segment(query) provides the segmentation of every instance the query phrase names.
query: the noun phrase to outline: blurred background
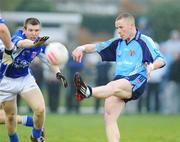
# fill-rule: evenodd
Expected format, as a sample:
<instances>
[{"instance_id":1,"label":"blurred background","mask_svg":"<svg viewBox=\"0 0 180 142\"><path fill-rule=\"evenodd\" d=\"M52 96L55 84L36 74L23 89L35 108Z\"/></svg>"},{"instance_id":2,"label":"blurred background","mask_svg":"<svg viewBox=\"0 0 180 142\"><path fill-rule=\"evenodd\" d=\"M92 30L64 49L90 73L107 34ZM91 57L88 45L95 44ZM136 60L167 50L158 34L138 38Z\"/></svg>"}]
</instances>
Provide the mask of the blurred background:
<instances>
[{"instance_id":1,"label":"blurred background","mask_svg":"<svg viewBox=\"0 0 180 142\"><path fill-rule=\"evenodd\" d=\"M12 35L18 28L21 28L25 19L29 17L36 17L42 22L42 35L46 35L50 36L50 41L59 41L66 45L70 54L73 49L80 45L92 42L107 40L117 35L114 26L114 22L118 12L125 10L132 13L136 18L136 26L141 32L152 37L154 41L156 41L157 46L165 56L167 61L167 65L164 69L153 72L151 80L150 80L143 97L137 101L129 102L125 109L124 113L148 113L146 112L165 114L176 114L180 113L180 47L180 0L96 0L0 0L0 12L3 18L5 18ZM97 54L90 54L86 56L81 64L76 63L70 58L68 62L63 68L64 73L68 79L69 84L69 88L65 89L56 80L54 75L52 75L45 65L41 64L37 58L32 65L32 69L37 81L43 92L46 101L47 111L51 113L103 113L103 105L104 101L92 98L79 103L76 102L74 98L75 89L72 81L74 73L78 71L82 73L86 81L93 86L105 84L113 78L114 64L112 63L102 63ZM18 104L19 112L22 113L31 112L24 102L18 98Z\"/></svg>"}]
</instances>

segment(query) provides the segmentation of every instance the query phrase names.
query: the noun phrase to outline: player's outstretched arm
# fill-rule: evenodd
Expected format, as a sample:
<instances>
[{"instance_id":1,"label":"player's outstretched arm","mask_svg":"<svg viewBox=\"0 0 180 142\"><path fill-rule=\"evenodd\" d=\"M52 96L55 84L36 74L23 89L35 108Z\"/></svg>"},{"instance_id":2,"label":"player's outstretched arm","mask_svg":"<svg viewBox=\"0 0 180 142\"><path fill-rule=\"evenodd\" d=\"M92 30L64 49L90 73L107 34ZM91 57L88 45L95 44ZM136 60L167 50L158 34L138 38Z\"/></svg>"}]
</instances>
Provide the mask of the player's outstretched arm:
<instances>
[{"instance_id":1,"label":"player's outstretched arm","mask_svg":"<svg viewBox=\"0 0 180 142\"><path fill-rule=\"evenodd\" d=\"M86 45L79 46L73 50L72 54L73 58L75 61L80 63L82 59L82 58L84 55L84 53L91 53L96 51L96 44L84 44Z\"/></svg>"},{"instance_id":2,"label":"player's outstretched arm","mask_svg":"<svg viewBox=\"0 0 180 142\"><path fill-rule=\"evenodd\" d=\"M51 69L55 72L56 76L57 79L62 83L65 88L69 87L68 86L68 83L66 78L63 74L61 70L60 70L58 65L51 65Z\"/></svg>"},{"instance_id":3,"label":"player's outstretched arm","mask_svg":"<svg viewBox=\"0 0 180 142\"><path fill-rule=\"evenodd\" d=\"M30 48L34 46L40 46L44 44L45 44L45 42L50 38L48 36L44 36L40 38L39 38L35 41L33 41L29 39L27 39L19 40L17 44L17 47L22 48L26 48L24 47L29 48Z\"/></svg>"},{"instance_id":4,"label":"player's outstretched arm","mask_svg":"<svg viewBox=\"0 0 180 142\"><path fill-rule=\"evenodd\" d=\"M13 49L12 48L11 43L11 36L7 26L3 23L0 23L0 37L3 42L3 44L4 44L6 49L9 50Z\"/></svg>"}]
</instances>

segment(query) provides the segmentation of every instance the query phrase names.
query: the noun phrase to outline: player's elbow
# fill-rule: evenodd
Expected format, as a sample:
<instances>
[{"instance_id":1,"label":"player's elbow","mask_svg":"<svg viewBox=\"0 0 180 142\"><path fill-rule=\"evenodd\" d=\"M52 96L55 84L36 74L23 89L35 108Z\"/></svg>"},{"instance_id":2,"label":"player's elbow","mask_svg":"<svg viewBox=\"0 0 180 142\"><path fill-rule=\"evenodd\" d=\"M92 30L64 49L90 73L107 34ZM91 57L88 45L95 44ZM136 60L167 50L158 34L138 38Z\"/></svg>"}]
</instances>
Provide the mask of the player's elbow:
<instances>
[{"instance_id":1,"label":"player's elbow","mask_svg":"<svg viewBox=\"0 0 180 142\"><path fill-rule=\"evenodd\" d=\"M160 67L158 68L163 68L166 64L165 60L161 60L160 63Z\"/></svg>"},{"instance_id":2,"label":"player's elbow","mask_svg":"<svg viewBox=\"0 0 180 142\"><path fill-rule=\"evenodd\" d=\"M6 28L4 24L0 24L0 38L2 34L3 35L6 31Z\"/></svg>"}]
</instances>

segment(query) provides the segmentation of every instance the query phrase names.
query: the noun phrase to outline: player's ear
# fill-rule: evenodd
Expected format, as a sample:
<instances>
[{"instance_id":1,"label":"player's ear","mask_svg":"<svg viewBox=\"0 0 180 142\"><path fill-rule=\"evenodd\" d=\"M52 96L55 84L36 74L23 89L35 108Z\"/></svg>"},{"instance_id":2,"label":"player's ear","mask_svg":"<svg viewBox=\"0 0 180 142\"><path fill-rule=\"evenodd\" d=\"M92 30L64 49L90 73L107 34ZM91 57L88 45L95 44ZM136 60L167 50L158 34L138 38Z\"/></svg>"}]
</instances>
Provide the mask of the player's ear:
<instances>
[{"instance_id":1,"label":"player's ear","mask_svg":"<svg viewBox=\"0 0 180 142\"><path fill-rule=\"evenodd\" d=\"M27 28L24 26L23 28L23 32L25 32Z\"/></svg>"}]
</instances>

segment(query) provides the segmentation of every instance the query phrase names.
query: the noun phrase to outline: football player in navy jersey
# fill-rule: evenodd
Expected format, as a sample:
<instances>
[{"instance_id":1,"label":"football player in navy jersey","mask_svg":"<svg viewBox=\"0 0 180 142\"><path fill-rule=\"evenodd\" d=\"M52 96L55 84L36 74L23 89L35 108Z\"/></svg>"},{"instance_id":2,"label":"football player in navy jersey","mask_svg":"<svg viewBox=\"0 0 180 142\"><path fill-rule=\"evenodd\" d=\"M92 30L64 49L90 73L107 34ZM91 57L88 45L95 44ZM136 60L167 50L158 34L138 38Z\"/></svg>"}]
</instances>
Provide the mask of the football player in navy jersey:
<instances>
[{"instance_id":1,"label":"football player in navy jersey","mask_svg":"<svg viewBox=\"0 0 180 142\"><path fill-rule=\"evenodd\" d=\"M12 59L12 63L8 63L8 65L3 73L3 77L0 84L0 100L5 111L7 118L7 127L9 135L15 132L16 136L9 141L18 142L18 137L16 131L16 117L15 117L17 109L16 106L16 95L18 94L24 99L34 112L33 119L34 125L32 131L31 140L34 142L43 142L45 138L41 137L41 136L45 118L45 104L44 99L42 93L37 84L34 78L31 73L30 67L29 67L33 59L37 56L41 59L48 64L47 60L46 60L44 55L46 46L45 47L45 42L48 38L47 36L39 37L41 26L40 21L36 18L27 18L24 23L24 27L16 32L12 37L12 41L14 45L12 52L8 52ZM57 79L61 79L62 75L59 69L59 66L53 66L49 66L53 68ZM2 64L1 67L2 69Z\"/></svg>"},{"instance_id":2,"label":"football player in navy jersey","mask_svg":"<svg viewBox=\"0 0 180 142\"><path fill-rule=\"evenodd\" d=\"M102 59L102 61L112 61L116 62L115 75L114 80L102 86L96 87L91 87L84 82L81 77L79 73L75 73L74 80L76 88L76 98L79 102L85 98L88 98L92 96L99 98L105 98L105 105L104 107L106 131L108 142L120 142L120 133L118 127L117 120L122 111L124 107L126 102L137 99L143 94L145 86L150 75L153 70L163 67L165 64L164 58L160 52L156 47L152 39L145 35L141 34L135 26L135 18L130 14L125 12L119 14L115 21L115 26L117 31L120 36L116 38L106 41L93 44L88 44L77 47L72 53L74 60L78 62L81 62L83 55L86 53L98 52Z\"/></svg>"}]
</instances>

